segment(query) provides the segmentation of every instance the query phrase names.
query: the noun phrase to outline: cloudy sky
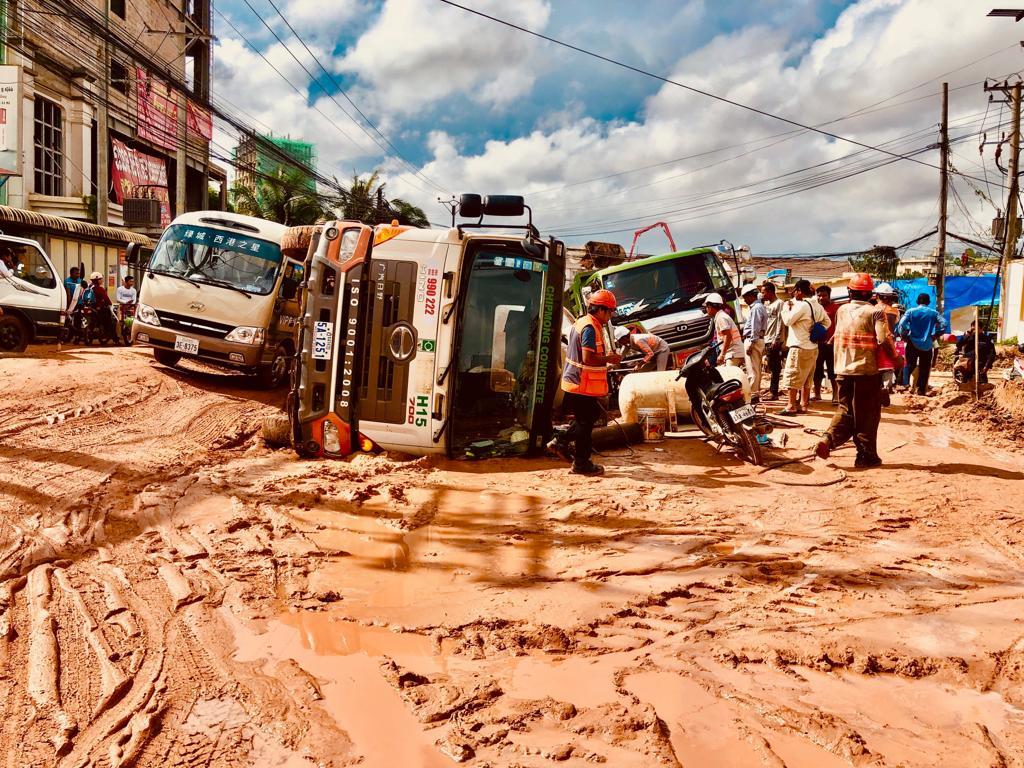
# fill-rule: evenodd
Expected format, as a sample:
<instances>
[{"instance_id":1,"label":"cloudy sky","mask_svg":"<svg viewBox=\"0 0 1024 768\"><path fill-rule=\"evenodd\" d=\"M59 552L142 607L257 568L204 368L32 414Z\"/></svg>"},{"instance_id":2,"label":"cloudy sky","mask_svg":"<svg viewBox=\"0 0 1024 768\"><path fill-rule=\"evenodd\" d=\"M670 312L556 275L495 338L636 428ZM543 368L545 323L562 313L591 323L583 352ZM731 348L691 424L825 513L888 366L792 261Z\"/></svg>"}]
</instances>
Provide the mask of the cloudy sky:
<instances>
[{"instance_id":1,"label":"cloudy sky","mask_svg":"<svg viewBox=\"0 0 1024 768\"><path fill-rule=\"evenodd\" d=\"M987 77L1003 79L1024 70L1024 24L985 17L994 0L650 0L617 3L610 0L459 0L462 4L681 84L833 134L823 135L573 51L434 0L217 0L213 98L253 127L317 144L320 174L345 181L377 167L387 179L386 194L420 204L435 223L449 220L436 198L464 192L524 194L543 233L558 235L571 244L594 239L629 243L635 229L658 220L668 221L679 247L728 240L761 253L848 251L878 244L898 245L935 227L938 193L938 132L941 82L949 81L954 166L969 178L956 178L950 205L952 231L982 237L1004 193L994 151L1009 118L1006 106L989 102L981 83ZM666 251L663 236L651 233L640 242L643 252ZM216 151L228 153L235 137L218 130ZM994 143L978 154L983 135Z\"/></svg>"}]
</instances>

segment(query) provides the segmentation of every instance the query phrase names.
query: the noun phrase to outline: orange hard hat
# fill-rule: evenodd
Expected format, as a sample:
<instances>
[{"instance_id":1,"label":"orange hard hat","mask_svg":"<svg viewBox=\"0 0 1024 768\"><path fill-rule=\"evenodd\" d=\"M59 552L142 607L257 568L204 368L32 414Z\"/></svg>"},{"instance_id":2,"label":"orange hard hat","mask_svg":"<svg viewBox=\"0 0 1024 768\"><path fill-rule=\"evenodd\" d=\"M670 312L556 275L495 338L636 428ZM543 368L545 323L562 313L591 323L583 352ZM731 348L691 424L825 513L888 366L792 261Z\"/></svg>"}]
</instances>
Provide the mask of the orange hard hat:
<instances>
[{"instance_id":1,"label":"orange hard hat","mask_svg":"<svg viewBox=\"0 0 1024 768\"><path fill-rule=\"evenodd\" d=\"M617 308L617 302L614 295L610 290L602 289L591 294L589 301L589 306L593 306L604 307L613 310Z\"/></svg>"},{"instance_id":2,"label":"orange hard hat","mask_svg":"<svg viewBox=\"0 0 1024 768\"><path fill-rule=\"evenodd\" d=\"M849 282L848 287L849 290L864 291L873 291L874 287L873 281L870 275L866 273L856 273Z\"/></svg>"}]
</instances>

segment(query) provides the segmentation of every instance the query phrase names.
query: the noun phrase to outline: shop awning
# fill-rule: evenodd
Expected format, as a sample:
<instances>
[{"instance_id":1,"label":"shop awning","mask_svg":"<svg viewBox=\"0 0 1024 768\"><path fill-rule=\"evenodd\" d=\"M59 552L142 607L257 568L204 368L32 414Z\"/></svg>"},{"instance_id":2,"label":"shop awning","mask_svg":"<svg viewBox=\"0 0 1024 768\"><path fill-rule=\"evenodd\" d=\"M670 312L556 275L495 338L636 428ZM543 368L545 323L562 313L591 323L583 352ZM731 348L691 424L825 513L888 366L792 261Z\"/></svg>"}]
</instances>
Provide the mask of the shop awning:
<instances>
[{"instance_id":1,"label":"shop awning","mask_svg":"<svg viewBox=\"0 0 1024 768\"><path fill-rule=\"evenodd\" d=\"M126 244L133 243L152 248L154 243L149 237L124 229L102 226L87 222L0 205L0 229L5 223L44 230L48 232L73 235L103 241L112 241Z\"/></svg>"}]
</instances>

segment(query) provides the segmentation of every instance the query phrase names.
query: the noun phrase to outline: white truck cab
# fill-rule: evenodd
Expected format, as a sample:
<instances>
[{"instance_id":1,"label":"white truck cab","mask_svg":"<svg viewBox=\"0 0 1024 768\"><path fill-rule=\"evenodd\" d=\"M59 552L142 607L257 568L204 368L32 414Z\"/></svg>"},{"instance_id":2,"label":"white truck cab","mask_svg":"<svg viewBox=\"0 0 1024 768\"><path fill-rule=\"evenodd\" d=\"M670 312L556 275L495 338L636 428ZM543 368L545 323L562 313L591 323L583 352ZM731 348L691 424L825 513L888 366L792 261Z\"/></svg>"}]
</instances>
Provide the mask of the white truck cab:
<instances>
[{"instance_id":1,"label":"white truck cab","mask_svg":"<svg viewBox=\"0 0 1024 768\"><path fill-rule=\"evenodd\" d=\"M28 343L37 339L58 338L61 329L63 314L67 306L66 290L51 260L35 240L0 234L0 309L4 313L0 317L0 352L22 352Z\"/></svg>"}]
</instances>

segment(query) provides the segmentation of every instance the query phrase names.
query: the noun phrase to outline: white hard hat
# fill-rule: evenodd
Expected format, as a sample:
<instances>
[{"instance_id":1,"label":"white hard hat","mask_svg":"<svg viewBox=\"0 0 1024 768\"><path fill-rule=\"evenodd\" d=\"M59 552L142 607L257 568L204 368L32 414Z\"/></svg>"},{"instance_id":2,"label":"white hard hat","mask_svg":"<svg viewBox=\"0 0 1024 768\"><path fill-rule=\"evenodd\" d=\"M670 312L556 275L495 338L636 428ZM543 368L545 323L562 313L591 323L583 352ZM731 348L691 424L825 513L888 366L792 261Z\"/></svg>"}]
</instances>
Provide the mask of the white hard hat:
<instances>
[{"instance_id":1,"label":"white hard hat","mask_svg":"<svg viewBox=\"0 0 1024 768\"><path fill-rule=\"evenodd\" d=\"M742 297L752 292L759 292L759 287L752 283L746 285L742 287L739 295Z\"/></svg>"},{"instance_id":2,"label":"white hard hat","mask_svg":"<svg viewBox=\"0 0 1024 768\"><path fill-rule=\"evenodd\" d=\"M875 287L874 292L879 295L895 295L897 291L888 283L884 282Z\"/></svg>"},{"instance_id":3,"label":"white hard hat","mask_svg":"<svg viewBox=\"0 0 1024 768\"><path fill-rule=\"evenodd\" d=\"M90 280L100 279L102 280L103 279L103 275L99 272L93 272L90 276Z\"/></svg>"},{"instance_id":4,"label":"white hard hat","mask_svg":"<svg viewBox=\"0 0 1024 768\"><path fill-rule=\"evenodd\" d=\"M614 339L617 344L621 344L625 338L630 335L630 328L623 326L619 326L614 328Z\"/></svg>"},{"instance_id":5,"label":"white hard hat","mask_svg":"<svg viewBox=\"0 0 1024 768\"><path fill-rule=\"evenodd\" d=\"M725 302L721 295L716 292L708 295L703 303L705 306L709 304L714 304L724 306Z\"/></svg>"}]
</instances>

